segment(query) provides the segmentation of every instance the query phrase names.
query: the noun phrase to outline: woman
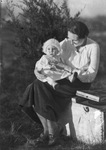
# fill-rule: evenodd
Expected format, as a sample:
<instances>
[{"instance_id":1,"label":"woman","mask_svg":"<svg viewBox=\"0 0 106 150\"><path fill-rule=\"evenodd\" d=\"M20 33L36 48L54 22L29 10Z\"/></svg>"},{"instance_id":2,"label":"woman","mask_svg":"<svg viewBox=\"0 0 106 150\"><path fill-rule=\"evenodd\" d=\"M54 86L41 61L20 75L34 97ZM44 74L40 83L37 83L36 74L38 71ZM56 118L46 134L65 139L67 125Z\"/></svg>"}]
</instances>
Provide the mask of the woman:
<instances>
[{"instance_id":1,"label":"woman","mask_svg":"<svg viewBox=\"0 0 106 150\"><path fill-rule=\"evenodd\" d=\"M57 139L62 131L61 125L60 127L57 122L59 118L59 114L64 111L71 100L71 97L75 96L77 90L85 90L89 89L97 74L98 70L100 55L100 50L98 44L94 41L88 38L89 31L86 25L79 21L75 21L68 29L68 38L64 39L60 44L62 49L61 56L62 62L69 66L73 66L73 73L77 72L77 78L71 82L69 81L72 81L72 76L69 76L69 77L65 79L59 80L55 90L46 82L44 83L39 80L41 80L45 77L37 72L36 67L35 70L35 74L37 78L32 84L28 86L24 94L23 99L21 103L22 106L25 106L22 108L34 106L33 107L35 112L38 116L43 126L43 132L40 136L40 137L36 139L36 142L43 142L46 140L48 141L48 145L54 145L57 141Z\"/></svg>"}]
</instances>

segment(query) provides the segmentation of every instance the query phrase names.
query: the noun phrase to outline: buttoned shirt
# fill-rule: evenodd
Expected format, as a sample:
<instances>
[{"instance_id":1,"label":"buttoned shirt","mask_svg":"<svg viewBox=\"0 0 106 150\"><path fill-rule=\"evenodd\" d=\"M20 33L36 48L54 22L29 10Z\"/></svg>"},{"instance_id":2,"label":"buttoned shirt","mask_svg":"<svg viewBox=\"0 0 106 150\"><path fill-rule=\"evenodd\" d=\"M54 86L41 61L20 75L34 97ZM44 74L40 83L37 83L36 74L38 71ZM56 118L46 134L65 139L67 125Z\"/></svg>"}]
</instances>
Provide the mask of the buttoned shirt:
<instances>
[{"instance_id":1,"label":"buttoned shirt","mask_svg":"<svg viewBox=\"0 0 106 150\"><path fill-rule=\"evenodd\" d=\"M65 62L65 64L70 66L74 69L72 70L76 69L78 73L78 77L80 81L85 82L89 82L89 83L93 81L95 78L97 74L99 66L100 56L100 49L98 44L94 41L89 38L88 37L85 45L80 47L78 52L77 50L72 43L70 39L65 39L61 42L60 43L62 49L61 54L61 58L64 64Z\"/></svg>"}]
</instances>

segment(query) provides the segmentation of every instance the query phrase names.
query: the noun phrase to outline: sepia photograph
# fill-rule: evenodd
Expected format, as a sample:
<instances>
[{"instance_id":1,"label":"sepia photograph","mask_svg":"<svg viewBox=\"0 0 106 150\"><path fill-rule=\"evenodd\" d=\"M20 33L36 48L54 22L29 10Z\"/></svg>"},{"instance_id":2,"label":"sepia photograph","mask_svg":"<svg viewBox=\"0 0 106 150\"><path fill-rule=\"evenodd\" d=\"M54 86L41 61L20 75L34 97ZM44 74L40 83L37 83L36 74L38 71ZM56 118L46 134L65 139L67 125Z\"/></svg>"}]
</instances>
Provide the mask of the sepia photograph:
<instances>
[{"instance_id":1,"label":"sepia photograph","mask_svg":"<svg viewBox=\"0 0 106 150\"><path fill-rule=\"evenodd\" d=\"M106 57L106 1L104 0L1 0L0 3L0 150L106 150Z\"/></svg>"}]
</instances>

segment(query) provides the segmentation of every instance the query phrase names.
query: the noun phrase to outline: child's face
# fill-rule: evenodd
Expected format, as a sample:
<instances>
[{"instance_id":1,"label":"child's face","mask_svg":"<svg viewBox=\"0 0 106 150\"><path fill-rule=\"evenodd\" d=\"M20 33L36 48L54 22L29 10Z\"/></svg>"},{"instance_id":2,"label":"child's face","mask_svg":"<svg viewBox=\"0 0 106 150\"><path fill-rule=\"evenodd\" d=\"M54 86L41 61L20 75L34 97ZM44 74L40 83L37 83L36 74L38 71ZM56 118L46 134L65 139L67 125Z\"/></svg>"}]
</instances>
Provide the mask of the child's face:
<instances>
[{"instance_id":1,"label":"child's face","mask_svg":"<svg viewBox=\"0 0 106 150\"><path fill-rule=\"evenodd\" d=\"M58 50L55 46L49 45L51 46L48 46L46 50L46 54L52 56L56 56L58 54Z\"/></svg>"}]
</instances>

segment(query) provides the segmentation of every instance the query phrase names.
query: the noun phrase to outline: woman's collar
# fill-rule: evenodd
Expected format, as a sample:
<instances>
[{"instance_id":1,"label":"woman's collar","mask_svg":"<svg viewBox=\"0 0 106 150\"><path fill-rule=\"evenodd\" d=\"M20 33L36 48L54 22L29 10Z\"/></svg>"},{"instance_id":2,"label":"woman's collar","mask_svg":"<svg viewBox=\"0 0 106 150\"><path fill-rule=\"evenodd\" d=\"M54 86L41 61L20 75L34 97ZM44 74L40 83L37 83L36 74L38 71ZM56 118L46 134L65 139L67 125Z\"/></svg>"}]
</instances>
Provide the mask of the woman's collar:
<instances>
[{"instance_id":1,"label":"woman's collar","mask_svg":"<svg viewBox=\"0 0 106 150\"><path fill-rule=\"evenodd\" d=\"M79 52L83 49L80 49L85 46L86 46L87 42L87 36L84 41L80 46L76 47L75 47L77 52Z\"/></svg>"}]
</instances>

